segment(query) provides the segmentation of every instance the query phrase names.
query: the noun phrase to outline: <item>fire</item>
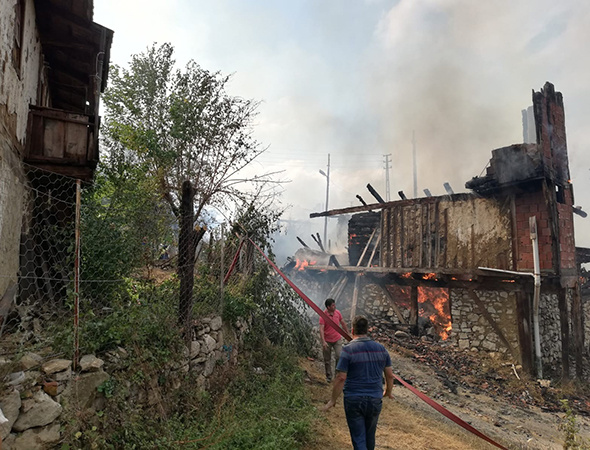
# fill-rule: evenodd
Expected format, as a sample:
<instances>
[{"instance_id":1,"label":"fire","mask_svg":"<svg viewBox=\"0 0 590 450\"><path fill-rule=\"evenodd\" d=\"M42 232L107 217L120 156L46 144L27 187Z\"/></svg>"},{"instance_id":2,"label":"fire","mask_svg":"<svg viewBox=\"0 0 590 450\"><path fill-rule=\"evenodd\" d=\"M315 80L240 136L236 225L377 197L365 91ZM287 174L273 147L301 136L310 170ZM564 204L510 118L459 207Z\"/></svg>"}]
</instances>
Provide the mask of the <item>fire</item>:
<instances>
[{"instance_id":1,"label":"fire","mask_svg":"<svg viewBox=\"0 0 590 450\"><path fill-rule=\"evenodd\" d=\"M423 279L426 280L436 279L436 277L435 273L428 273L423 275Z\"/></svg>"},{"instance_id":2,"label":"fire","mask_svg":"<svg viewBox=\"0 0 590 450\"><path fill-rule=\"evenodd\" d=\"M399 275L401 276L399 277L406 278L410 278L411 274L412 273L404 273Z\"/></svg>"},{"instance_id":3,"label":"fire","mask_svg":"<svg viewBox=\"0 0 590 450\"><path fill-rule=\"evenodd\" d=\"M317 261L313 260L312 261L302 260L297 259L296 262L295 269L297 269L299 271L304 271L306 267L315 265L316 263L317 265Z\"/></svg>"},{"instance_id":4,"label":"fire","mask_svg":"<svg viewBox=\"0 0 590 450\"><path fill-rule=\"evenodd\" d=\"M418 290L418 300L422 307L421 310L423 316L427 316L430 320L442 339L444 340L448 339L449 333L452 329L452 325L449 308L449 294L447 289L436 288L420 287Z\"/></svg>"}]
</instances>

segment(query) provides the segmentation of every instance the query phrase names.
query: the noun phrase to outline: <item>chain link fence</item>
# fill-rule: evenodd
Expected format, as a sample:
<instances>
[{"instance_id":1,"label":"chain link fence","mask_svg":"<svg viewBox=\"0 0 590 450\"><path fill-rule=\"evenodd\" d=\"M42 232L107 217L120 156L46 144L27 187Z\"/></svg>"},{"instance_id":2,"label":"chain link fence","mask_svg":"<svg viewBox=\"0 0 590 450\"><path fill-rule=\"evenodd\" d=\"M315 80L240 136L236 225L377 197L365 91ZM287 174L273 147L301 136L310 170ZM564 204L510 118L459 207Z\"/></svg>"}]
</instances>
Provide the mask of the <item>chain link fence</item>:
<instances>
[{"instance_id":1,"label":"chain link fence","mask_svg":"<svg viewBox=\"0 0 590 450\"><path fill-rule=\"evenodd\" d=\"M76 359L83 354L108 350L130 340L140 344L180 333L188 339L192 337L185 327L192 325L195 315L220 313L223 306L221 278L225 269L220 258L230 259L237 248L237 242L224 242L219 229L192 247L197 260L199 300L196 310L190 297L190 308L179 310L180 284L177 274L178 264L179 222L172 211L151 188L149 180L121 177L115 180L98 173L93 183L82 183L78 180L24 165L24 176L19 187L24 193L18 272L0 273L0 277L8 287L0 304L2 354L18 353L25 343L27 348L51 348L54 354ZM203 237L204 230L193 226L193 232ZM189 277L193 282L193 266L190 260ZM232 292L231 280L224 293ZM137 337L139 327L146 336ZM0 193L8 187L0 185ZM15 254L2 257L17 258Z\"/></svg>"}]
</instances>

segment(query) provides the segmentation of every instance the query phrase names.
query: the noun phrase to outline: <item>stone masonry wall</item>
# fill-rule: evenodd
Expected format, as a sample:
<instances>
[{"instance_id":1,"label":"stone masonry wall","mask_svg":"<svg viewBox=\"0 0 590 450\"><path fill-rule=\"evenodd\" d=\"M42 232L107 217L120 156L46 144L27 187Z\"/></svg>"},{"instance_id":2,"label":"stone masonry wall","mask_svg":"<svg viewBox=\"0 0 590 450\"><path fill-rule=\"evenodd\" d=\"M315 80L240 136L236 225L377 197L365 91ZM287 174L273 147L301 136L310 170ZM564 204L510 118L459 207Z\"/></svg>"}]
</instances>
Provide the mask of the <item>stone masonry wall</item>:
<instances>
[{"instance_id":1,"label":"stone masonry wall","mask_svg":"<svg viewBox=\"0 0 590 450\"><path fill-rule=\"evenodd\" d=\"M479 305L472 299L467 290L459 289L453 289L450 294L452 322L453 327L449 339L456 343L460 349L475 349L504 354L512 357L510 350L501 339L481 310ZM499 328L516 354L520 356L516 308L516 297L514 293L502 291L476 291L479 298L487 313Z\"/></svg>"},{"instance_id":2,"label":"stone masonry wall","mask_svg":"<svg viewBox=\"0 0 590 450\"><path fill-rule=\"evenodd\" d=\"M541 350L543 366L555 370L561 365L561 352L562 346L561 337L560 314L557 294L541 294L539 315L541 342Z\"/></svg>"},{"instance_id":3,"label":"stone masonry wall","mask_svg":"<svg viewBox=\"0 0 590 450\"><path fill-rule=\"evenodd\" d=\"M48 359L37 353L26 353L12 361L0 357L0 368L8 367L15 370L8 375L0 397L0 447L4 450L37 450L55 447L62 440L61 432L66 425L64 412L83 414L94 414L104 408L107 400L103 394L106 382L122 367L127 370L129 355L124 348L120 347L98 358L93 355L86 355L81 358L78 372L72 371L72 361L65 359ZM244 335L250 328L248 321L239 321L234 328L223 324L220 316L202 318L195 324L194 337L190 349L185 349L185 359L164 369L169 384L163 389L170 391L180 388L182 375L190 370L198 374L197 388L208 389L210 377L214 374L216 368L237 361L237 353ZM162 389L157 379L145 380L140 385L125 381L130 403L138 405L154 406L161 401ZM2 421L2 414L7 420Z\"/></svg>"}]
</instances>

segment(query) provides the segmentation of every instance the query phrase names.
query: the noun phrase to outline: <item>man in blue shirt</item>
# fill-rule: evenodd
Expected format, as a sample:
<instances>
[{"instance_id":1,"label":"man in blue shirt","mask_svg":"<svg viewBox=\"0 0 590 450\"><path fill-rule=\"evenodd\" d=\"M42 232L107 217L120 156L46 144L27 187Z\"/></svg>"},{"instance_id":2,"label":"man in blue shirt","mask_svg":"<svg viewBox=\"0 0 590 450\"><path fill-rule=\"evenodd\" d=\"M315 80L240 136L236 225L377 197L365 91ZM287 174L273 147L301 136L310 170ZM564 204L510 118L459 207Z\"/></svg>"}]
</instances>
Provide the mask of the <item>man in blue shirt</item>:
<instances>
[{"instance_id":1,"label":"man in blue shirt","mask_svg":"<svg viewBox=\"0 0 590 450\"><path fill-rule=\"evenodd\" d=\"M385 347L368 337L368 320L362 316L356 316L353 322L352 327L353 340L347 345L343 347L339 361L336 368L337 374L334 382L330 401L325 405L324 410L328 410L335 405L340 393L344 391L344 408L354 450L375 450L375 434L383 397L392 398L393 376L391 359ZM382 377L385 373L386 386L383 390Z\"/></svg>"}]
</instances>

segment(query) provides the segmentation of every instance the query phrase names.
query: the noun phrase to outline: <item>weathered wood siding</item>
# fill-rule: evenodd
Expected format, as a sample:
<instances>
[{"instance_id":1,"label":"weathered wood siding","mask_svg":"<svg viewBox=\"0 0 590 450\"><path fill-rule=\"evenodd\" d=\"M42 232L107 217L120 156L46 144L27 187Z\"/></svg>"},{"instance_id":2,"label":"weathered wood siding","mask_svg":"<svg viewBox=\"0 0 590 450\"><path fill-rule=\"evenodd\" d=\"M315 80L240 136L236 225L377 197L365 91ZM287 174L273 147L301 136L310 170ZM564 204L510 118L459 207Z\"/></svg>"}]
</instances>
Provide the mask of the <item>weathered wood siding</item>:
<instances>
[{"instance_id":1,"label":"weathered wood siding","mask_svg":"<svg viewBox=\"0 0 590 450\"><path fill-rule=\"evenodd\" d=\"M512 266L512 226L509 199L498 200L478 197L468 194L458 194L451 196L432 197L401 202L382 211L382 234L381 263L382 267L401 268L419 268L430 269L434 272L438 268L471 270L481 266L510 270Z\"/></svg>"}]
</instances>

